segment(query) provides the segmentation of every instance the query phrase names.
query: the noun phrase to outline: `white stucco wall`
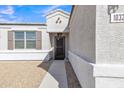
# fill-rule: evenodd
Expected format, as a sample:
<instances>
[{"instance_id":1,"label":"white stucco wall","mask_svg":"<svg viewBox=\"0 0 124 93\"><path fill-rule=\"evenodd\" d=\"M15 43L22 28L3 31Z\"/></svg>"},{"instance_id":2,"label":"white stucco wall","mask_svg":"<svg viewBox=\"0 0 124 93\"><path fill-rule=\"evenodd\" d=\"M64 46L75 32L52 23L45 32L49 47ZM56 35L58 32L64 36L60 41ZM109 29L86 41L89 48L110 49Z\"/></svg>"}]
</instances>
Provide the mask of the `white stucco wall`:
<instances>
[{"instance_id":1,"label":"white stucco wall","mask_svg":"<svg viewBox=\"0 0 124 93\"><path fill-rule=\"evenodd\" d=\"M124 24L122 23L111 23L110 20L110 15L108 15L108 6L106 5L100 5L102 6L97 6L96 19L96 63L101 64L101 63L112 64L124 64L124 51L123 53L124 49ZM118 13L124 13L124 7L123 5L119 5L119 7L117 11L115 12Z\"/></svg>"},{"instance_id":2,"label":"white stucco wall","mask_svg":"<svg viewBox=\"0 0 124 93\"><path fill-rule=\"evenodd\" d=\"M47 50L51 48L52 47L51 44L50 35L47 31L46 29L42 29L42 50Z\"/></svg>"},{"instance_id":3,"label":"white stucco wall","mask_svg":"<svg viewBox=\"0 0 124 93\"><path fill-rule=\"evenodd\" d=\"M7 50L8 48L8 30L3 29L1 30L0 31L0 50Z\"/></svg>"},{"instance_id":4,"label":"white stucco wall","mask_svg":"<svg viewBox=\"0 0 124 93\"><path fill-rule=\"evenodd\" d=\"M51 50L50 51L51 47L51 43L50 40L49 33L47 33L46 26L38 25L39 26L35 25L30 25L32 26L28 25L0 25L0 60L45 60L43 59L48 58L48 56L47 58L48 54ZM15 30L20 31L40 31L42 32L41 36L42 38L41 43L42 41L41 46L43 47L41 47L42 49L41 50L31 49L20 49L8 50L8 31L17 31Z\"/></svg>"},{"instance_id":5,"label":"white stucco wall","mask_svg":"<svg viewBox=\"0 0 124 93\"><path fill-rule=\"evenodd\" d=\"M76 6L71 19L69 29L70 27L69 38L69 50L76 54L82 58L88 61L89 62L95 63L95 21L96 15L95 10L96 10L95 6L91 5L93 6L84 5L86 6Z\"/></svg>"},{"instance_id":6,"label":"white stucco wall","mask_svg":"<svg viewBox=\"0 0 124 93\"><path fill-rule=\"evenodd\" d=\"M122 23L111 23L110 20L110 16L108 13L108 6L106 5L100 5L96 6L76 6L74 9L73 15L72 15L69 28L70 28L69 39L69 51L68 55L69 59L78 78L80 82L82 87L97 87L104 88L113 87L111 88L118 87L124 87L124 75L123 70L124 66L123 61L124 63L124 34L123 30L124 28L124 24ZM116 12L117 13L124 13L124 6L120 5Z\"/></svg>"},{"instance_id":7,"label":"white stucco wall","mask_svg":"<svg viewBox=\"0 0 124 93\"><path fill-rule=\"evenodd\" d=\"M124 88L124 74L123 69L124 71L124 65L120 64L97 64L94 66L94 70L95 82L95 87L98 88Z\"/></svg>"},{"instance_id":8,"label":"white stucco wall","mask_svg":"<svg viewBox=\"0 0 124 93\"><path fill-rule=\"evenodd\" d=\"M96 65L94 69L94 74L96 81L96 87L113 87L111 88L118 87L124 87L124 75L123 71L124 65L124 30L124 24L122 23L111 23L110 20L110 15L108 13L108 6L106 5L99 5L101 6L97 6L96 11ZM119 5L119 7L116 11L116 13L124 13L124 7L123 5Z\"/></svg>"},{"instance_id":9,"label":"white stucco wall","mask_svg":"<svg viewBox=\"0 0 124 93\"><path fill-rule=\"evenodd\" d=\"M95 78L93 76L93 64L88 62L85 60L81 58L77 55L69 51L68 53L68 57L70 62L71 63L74 70L79 81L82 88L94 88L95 86Z\"/></svg>"},{"instance_id":10,"label":"white stucco wall","mask_svg":"<svg viewBox=\"0 0 124 93\"><path fill-rule=\"evenodd\" d=\"M42 45L42 50L46 50L51 48L50 42L49 35L46 30L46 26L29 26L31 25L27 26L25 26L21 25L23 26L13 25L0 25L0 37L1 35L0 40L1 40L0 44L1 42L0 46L0 50L8 50L8 31L41 31L42 32L41 36L42 34L41 38L42 36L42 40L41 47Z\"/></svg>"},{"instance_id":11,"label":"white stucco wall","mask_svg":"<svg viewBox=\"0 0 124 93\"><path fill-rule=\"evenodd\" d=\"M0 60L49 60L49 56L50 58L49 54L50 50L42 50L38 51L34 50L13 50L15 51L12 50L10 51L0 51Z\"/></svg>"},{"instance_id":12,"label":"white stucco wall","mask_svg":"<svg viewBox=\"0 0 124 93\"><path fill-rule=\"evenodd\" d=\"M53 13L48 15L49 16L46 16L47 32L66 32L65 29L67 26L69 18L69 14L66 14L59 11L57 11ZM61 19L61 23L59 24L60 23L56 23L56 22L58 18L60 18L59 22Z\"/></svg>"},{"instance_id":13,"label":"white stucco wall","mask_svg":"<svg viewBox=\"0 0 124 93\"><path fill-rule=\"evenodd\" d=\"M95 87L95 78L93 76L93 65L91 65L91 63L95 63L95 26L96 10L95 6L91 5L93 6L84 5L86 6L76 6L74 9L70 22L69 29L70 27L69 38L69 51L68 56L69 60L72 65L78 79L79 80L82 87Z\"/></svg>"}]
</instances>

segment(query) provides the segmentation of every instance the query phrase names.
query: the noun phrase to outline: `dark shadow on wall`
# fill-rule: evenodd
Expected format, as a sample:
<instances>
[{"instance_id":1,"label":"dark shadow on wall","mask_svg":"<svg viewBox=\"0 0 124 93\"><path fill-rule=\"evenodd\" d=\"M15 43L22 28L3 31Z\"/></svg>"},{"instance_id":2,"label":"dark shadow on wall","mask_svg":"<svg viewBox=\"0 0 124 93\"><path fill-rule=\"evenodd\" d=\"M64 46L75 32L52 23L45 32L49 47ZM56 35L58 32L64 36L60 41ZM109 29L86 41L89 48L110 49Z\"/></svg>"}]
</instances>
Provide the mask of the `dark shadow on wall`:
<instances>
[{"instance_id":1,"label":"dark shadow on wall","mask_svg":"<svg viewBox=\"0 0 124 93\"><path fill-rule=\"evenodd\" d=\"M49 33L49 35L51 47L55 47L53 45L53 34L51 33Z\"/></svg>"}]
</instances>

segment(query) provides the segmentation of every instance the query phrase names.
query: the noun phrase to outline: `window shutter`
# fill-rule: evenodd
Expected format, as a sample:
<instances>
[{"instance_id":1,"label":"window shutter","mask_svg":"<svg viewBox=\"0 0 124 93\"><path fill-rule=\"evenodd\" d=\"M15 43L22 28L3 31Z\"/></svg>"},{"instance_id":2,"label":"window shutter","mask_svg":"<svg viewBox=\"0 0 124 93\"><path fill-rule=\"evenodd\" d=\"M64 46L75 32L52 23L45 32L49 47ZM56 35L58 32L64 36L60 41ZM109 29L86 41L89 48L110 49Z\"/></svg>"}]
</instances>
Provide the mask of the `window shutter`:
<instances>
[{"instance_id":1,"label":"window shutter","mask_svg":"<svg viewBox=\"0 0 124 93\"><path fill-rule=\"evenodd\" d=\"M36 31L36 49L41 49L41 31Z\"/></svg>"},{"instance_id":2,"label":"window shutter","mask_svg":"<svg viewBox=\"0 0 124 93\"><path fill-rule=\"evenodd\" d=\"M8 31L8 50L13 50L13 32L12 31Z\"/></svg>"}]
</instances>

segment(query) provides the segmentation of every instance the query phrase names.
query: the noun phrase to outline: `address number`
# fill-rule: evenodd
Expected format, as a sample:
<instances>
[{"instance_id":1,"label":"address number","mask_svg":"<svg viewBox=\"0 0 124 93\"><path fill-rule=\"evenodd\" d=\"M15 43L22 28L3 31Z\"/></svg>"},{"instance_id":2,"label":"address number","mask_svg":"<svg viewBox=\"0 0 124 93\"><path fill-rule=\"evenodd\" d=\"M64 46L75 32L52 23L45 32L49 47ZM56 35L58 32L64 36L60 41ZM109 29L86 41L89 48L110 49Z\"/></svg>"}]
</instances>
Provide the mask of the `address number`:
<instances>
[{"instance_id":1,"label":"address number","mask_svg":"<svg viewBox=\"0 0 124 93\"><path fill-rule=\"evenodd\" d=\"M124 22L124 13L114 13L112 14L111 15L111 22Z\"/></svg>"}]
</instances>

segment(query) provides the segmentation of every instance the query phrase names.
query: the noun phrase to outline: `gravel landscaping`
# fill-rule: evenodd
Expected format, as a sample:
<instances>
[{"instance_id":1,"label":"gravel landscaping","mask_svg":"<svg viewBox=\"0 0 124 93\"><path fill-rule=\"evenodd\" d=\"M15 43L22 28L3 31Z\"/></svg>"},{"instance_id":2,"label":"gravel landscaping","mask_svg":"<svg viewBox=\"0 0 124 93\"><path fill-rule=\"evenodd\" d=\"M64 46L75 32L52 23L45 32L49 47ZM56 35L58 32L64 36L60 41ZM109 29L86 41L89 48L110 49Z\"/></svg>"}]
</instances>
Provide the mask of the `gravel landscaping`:
<instances>
[{"instance_id":1,"label":"gravel landscaping","mask_svg":"<svg viewBox=\"0 0 124 93\"><path fill-rule=\"evenodd\" d=\"M73 69L70 63L71 62L66 62L65 65L67 77L68 84L68 88L81 88L81 86L79 82Z\"/></svg>"},{"instance_id":2,"label":"gravel landscaping","mask_svg":"<svg viewBox=\"0 0 124 93\"><path fill-rule=\"evenodd\" d=\"M39 87L40 84L45 75L49 68L51 64L52 63L37 61L11 61L13 62L7 61L0 61L0 88L35 88Z\"/></svg>"}]
</instances>

